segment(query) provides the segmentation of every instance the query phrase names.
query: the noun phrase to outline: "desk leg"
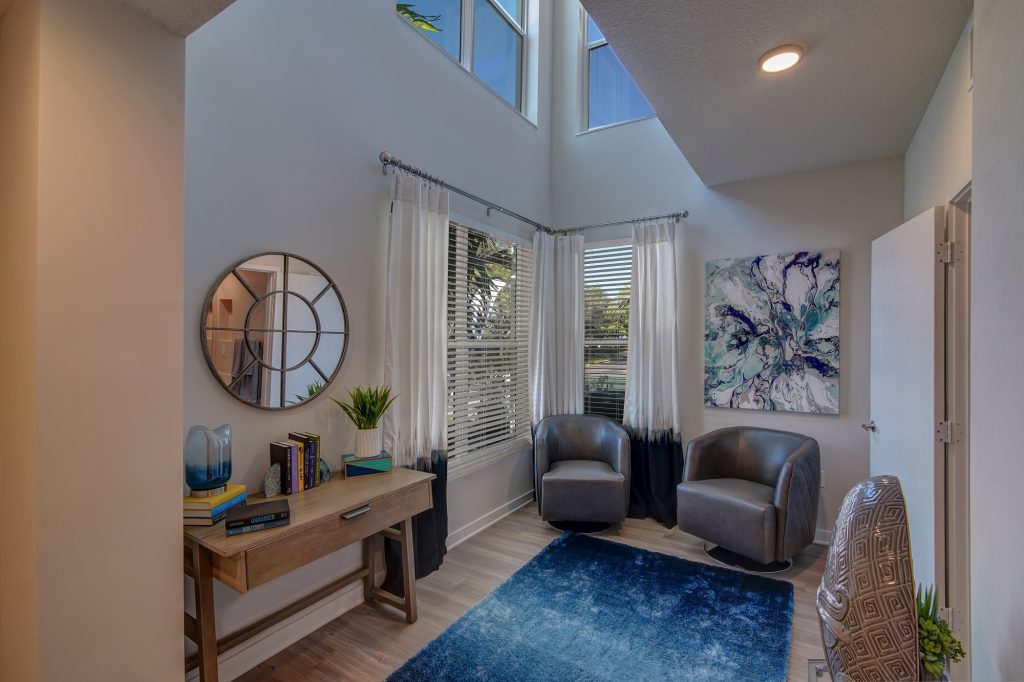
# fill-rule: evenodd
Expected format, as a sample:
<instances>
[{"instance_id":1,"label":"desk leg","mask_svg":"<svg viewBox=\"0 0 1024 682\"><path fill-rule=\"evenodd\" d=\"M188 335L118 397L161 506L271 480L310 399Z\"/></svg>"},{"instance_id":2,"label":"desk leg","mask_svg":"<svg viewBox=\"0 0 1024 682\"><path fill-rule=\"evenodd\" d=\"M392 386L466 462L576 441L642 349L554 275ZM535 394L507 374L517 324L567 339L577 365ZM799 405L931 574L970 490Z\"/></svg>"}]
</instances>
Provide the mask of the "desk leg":
<instances>
[{"instance_id":1,"label":"desk leg","mask_svg":"<svg viewBox=\"0 0 1024 682\"><path fill-rule=\"evenodd\" d=\"M403 569L403 583L406 619L409 624L414 623L417 619L415 565L411 517L400 522L401 542L401 554Z\"/></svg>"},{"instance_id":2,"label":"desk leg","mask_svg":"<svg viewBox=\"0 0 1024 682\"><path fill-rule=\"evenodd\" d=\"M197 544L193 546L194 588L196 608L197 643L198 649L200 678L200 682L218 682L217 653L217 645L212 577L212 567L210 550Z\"/></svg>"},{"instance_id":3,"label":"desk leg","mask_svg":"<svg viewBox=\"0 0 1024 682\"><path fill-rule=\"evenodd\" d=\"M376 588L375 580L377 571L377 551L376 533L364 539L363 545L364 559L364 566L367 571L367 575L363 578L364 586L364 601L369 603L374 601Z\"/></svg>"}]
</instances>

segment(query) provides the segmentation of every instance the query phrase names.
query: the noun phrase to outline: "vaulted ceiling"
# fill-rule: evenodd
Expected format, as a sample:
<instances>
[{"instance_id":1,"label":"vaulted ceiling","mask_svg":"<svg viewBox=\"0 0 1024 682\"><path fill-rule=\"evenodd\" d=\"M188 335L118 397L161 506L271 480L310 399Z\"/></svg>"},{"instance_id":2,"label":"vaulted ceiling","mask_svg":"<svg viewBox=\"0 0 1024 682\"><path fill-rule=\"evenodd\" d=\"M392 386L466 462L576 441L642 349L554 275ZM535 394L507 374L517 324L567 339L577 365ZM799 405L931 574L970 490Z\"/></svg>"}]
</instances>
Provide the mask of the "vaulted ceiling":
<instances>
[{"instance_id":1,"label":"vaulted ceiling","mask_svg":"<svg viewBox=\"0 0 1024 682\"><path fill-rule=\"evenodd\" d=\"M972 9L972 0L645 0L636 3L617 0L582 0L584 4L655 109L657 115L698 175L707 185L904 154ZM772 47L793 42L805 47L805 60L791 71L766 75L758 70L758 58Z\"/></svg>"}]
</instances>

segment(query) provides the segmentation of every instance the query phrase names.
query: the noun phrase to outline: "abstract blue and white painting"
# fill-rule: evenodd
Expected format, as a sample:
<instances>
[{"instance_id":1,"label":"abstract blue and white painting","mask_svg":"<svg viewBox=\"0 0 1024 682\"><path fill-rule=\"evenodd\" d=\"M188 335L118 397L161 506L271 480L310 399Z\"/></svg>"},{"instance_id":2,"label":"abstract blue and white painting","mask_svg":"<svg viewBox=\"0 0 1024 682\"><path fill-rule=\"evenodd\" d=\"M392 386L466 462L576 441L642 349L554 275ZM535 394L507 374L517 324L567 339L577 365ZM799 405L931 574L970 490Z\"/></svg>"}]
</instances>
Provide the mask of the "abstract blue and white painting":
<instances>
[{"instance_id":1,"label":"abstract blue and white painting","mask_svg":"<svg viewBox=\"0 0 1024 682\"><path fill-rule=\"evenodd\" d=\"M839 413L839 355L840 251L828 250L710 261L706 263L705 304L705 368L704 394L706 406L832 414Z\"/></svg>"}]
</instances>

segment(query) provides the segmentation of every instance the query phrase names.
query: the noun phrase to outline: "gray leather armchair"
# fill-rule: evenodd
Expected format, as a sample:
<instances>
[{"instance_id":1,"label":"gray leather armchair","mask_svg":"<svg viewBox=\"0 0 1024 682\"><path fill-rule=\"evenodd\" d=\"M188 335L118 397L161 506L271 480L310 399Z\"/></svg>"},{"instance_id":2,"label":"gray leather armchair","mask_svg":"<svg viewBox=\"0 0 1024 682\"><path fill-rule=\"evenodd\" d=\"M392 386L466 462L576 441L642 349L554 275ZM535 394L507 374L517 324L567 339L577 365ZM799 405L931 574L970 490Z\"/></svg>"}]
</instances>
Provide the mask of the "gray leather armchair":
<instances>
[{"instance_id":1,"label":"gray leather armchair","mask_svg":"<svg viewBox=\"0 0 1024 682\"><path fill-rule=\"evenodd\" d=\"M712 432L690 442L687 449L683 480L677 487L677 516L680 529L761 564L787 561L814 541L820 481L820 456L817 440L796 433L749 427L731 427Z\"/></svg>"},{"instance_id":2,"label":"gray leather armchair","mask_svg":"<svg viewBox=\"0 0 1024 682\"><path fill-rule=\"evenodd\" d=\"M606 417L594 415L559 415L543 418L534 428L535 488L541 518L549 522L581 522L616 523L625 519L629 502L630 474L630 450L628 434L622 427Z\"/></svg>"}]
</instances>

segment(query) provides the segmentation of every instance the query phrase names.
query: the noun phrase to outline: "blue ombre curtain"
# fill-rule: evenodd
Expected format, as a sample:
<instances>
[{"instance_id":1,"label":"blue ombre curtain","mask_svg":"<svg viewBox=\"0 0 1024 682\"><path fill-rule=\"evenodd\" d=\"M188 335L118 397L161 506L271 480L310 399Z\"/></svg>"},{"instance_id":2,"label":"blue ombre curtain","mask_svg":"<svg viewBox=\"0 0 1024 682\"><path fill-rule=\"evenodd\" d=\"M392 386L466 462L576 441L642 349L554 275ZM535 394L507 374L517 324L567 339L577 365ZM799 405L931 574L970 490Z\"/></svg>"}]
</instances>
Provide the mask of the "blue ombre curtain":
<instances>
[{"instance_id":1,"label":"blue ombre curtain","mask_svg":"<svg viewBox=\"0 0 1024 682\"><path fill-rule=\"evenodd\" d=\"M415 516L413 521L416 579L439 569L445 554L448 525L446 499L447 467L447 269L449 214L449 192L432 183L398 171L394 175L389 233L388 276L385 319L385 383L392 387L396 400L384 418L384 447L391 453L395 465L436 474L432 484L433 508ZM383 588L401 596L402 568L398 544L388 539L385 543L387 574Z\"/></svg>"},{"instance_id":2,"label":"blue ombre curtain","mask_svg":"<svg viewBox=\"0 0 1024 682\"><path fill-rule=\"evenodd\" d=\"M627 377L623 421L631 440L631 483L629 516L636 518L651 517L669 527L676 525L676 487L682 478L683 460L678 372L677 285L676 223L673 218L637 222L633 228L633 261L628 339Z\"/></svg>"}]
</instances>

